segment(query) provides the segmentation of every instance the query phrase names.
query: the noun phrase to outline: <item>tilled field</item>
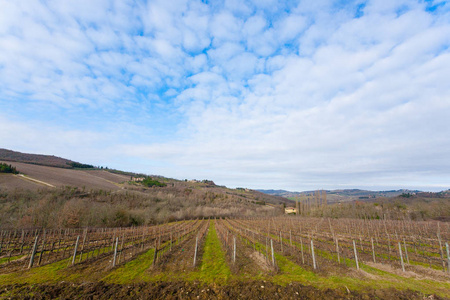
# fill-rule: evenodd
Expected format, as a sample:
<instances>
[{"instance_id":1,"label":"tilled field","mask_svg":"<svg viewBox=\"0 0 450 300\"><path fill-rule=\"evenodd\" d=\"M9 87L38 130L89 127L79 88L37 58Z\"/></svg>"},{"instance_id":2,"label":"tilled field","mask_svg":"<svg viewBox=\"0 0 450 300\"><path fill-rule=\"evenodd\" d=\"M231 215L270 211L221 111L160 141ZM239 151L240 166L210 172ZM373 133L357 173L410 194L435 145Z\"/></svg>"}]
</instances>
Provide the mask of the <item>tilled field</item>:
<instances>
[{"instance_id":1,"label":"tilled field","mask_svg":"<svg viewBox=\"0 0 450 300\"><path fill-rule=\"evenodd\" d=\"M17 162L4 162L14 166L22 173L27 175L30 179L37 179L43 183L36 182L26 179L27 177L12 175L0 177L0 182L3 187L9 189L19 188L35 190L44 188L48 188L47 183L51 186L62 187L70 185L82 187L83 185L87 189L119 190L121 188L116 184L129 180L128 176L113 174L109 172L100 170L95 170L89 171L69 169L51 167Z\"/></svg>"},{"instance_id":2,"label":"tilled field","mask_svg":"<svg viewBox=\"0 0 450 300\"><path fill-rule=\"evenodd\" d=\"M199 282L155 282L124 285L118 284L109 284L102 282L97 283L77 284L62 282L50 285L46 284L32 285L11 285L2 287L0 291L0 299L406 299L443 299L435 296L425 297L418 292L406 291L401 291L393 289L377 290L365 292L349 292L345 290L331 289L320 289L310 286L305 286L298 283L294 283L284 286L265 281L247 282L231 282L226 285L206 284Z\"/></svg>"}]
</instances>

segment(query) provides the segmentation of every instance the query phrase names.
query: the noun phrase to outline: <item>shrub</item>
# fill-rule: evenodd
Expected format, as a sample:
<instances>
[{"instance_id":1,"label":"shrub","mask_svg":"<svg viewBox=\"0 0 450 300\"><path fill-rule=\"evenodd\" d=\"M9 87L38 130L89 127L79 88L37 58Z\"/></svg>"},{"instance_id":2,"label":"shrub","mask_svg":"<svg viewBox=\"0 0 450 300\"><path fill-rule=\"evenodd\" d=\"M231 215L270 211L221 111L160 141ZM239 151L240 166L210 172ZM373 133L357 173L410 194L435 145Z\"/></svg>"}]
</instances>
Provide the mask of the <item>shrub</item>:
<instances>
[{"instance_id":1,"label":"shrub","mask_svg":"<svg viewBox=\"0 0 450 300\"><path fill-rule=\"evenodd\" d=\"M143 180L142 183L143 184L148 187L152 187L155 186L160 187L164 187L167 185L164 183L160 182L156 180L154 180L151 178L147 178Z\"/></svg>"},{"instance_id":2,"label":"shrub","mask_svg":"<svg viewBox=\"0 0 450 300\"><path fill-rule=\"evenodd\" d=\"M9 173L16 174L20 173L16 170L16 168L11 165L7 165L6 163L0 163L0 173Z\"/></svg>"}]
</instances>

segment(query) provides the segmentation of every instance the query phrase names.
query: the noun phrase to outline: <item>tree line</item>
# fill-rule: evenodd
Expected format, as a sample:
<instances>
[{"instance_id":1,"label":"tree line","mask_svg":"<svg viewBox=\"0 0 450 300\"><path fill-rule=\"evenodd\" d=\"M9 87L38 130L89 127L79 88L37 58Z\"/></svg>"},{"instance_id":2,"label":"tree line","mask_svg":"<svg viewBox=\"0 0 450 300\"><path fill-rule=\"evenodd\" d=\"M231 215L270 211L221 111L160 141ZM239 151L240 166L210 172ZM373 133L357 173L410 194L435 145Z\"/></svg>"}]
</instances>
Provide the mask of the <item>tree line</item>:
<instances>
[{"instance_id":1,"label":"tree line","mask_svg":"<svg viewBox=\"0 0 450 300\"><path fill-rule=\"evenodd\" d=\"M0 173L8 173L17 174L19 173L16 168L11 165L9 165L5 163L0 163Z\"/></svg>"}]
</instances>

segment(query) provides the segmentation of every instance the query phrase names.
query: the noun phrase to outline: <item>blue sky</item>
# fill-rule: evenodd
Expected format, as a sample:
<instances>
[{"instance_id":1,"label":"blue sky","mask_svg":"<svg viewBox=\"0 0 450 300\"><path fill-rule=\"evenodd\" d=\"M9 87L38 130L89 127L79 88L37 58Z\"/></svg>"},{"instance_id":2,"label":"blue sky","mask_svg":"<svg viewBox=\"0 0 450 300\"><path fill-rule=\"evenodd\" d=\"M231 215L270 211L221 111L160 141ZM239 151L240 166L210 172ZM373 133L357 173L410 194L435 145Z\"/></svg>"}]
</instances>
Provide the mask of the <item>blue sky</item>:
<instances>
[{"instance_id":1,"label":"blue sky","mask_svg":"<svg viewBox=\"0 0 450 300\"><path fill-rule=\"evenodd\" d=\"M50 154L97 165L182 179L210 179L221 185L294 190L348 188L388 189L393 188L415 188L425 190L450 189L450 4L446 1L279 1L273 0L237 1L86 1L0 1L0 147L26 152Z\"/></svg>"}]
</instances>

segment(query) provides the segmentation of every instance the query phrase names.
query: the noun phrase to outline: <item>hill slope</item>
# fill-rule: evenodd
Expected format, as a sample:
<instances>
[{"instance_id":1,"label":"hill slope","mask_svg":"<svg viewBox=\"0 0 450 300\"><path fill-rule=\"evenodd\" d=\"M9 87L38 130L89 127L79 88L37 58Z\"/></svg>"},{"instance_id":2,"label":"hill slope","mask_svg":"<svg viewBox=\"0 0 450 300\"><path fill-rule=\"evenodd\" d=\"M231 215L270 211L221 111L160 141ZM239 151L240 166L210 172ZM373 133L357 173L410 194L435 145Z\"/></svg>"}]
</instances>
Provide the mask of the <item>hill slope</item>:
<instances>
[{"instance_id":1,"label":"hill slope","mask_svg":"<svg viewBox=\"0 0 450 300\"><path fill-rule=\"evenodd\" d=\"M61 168L63 162L71 162L60 157L53 161L51 156L28 155L15 156L14 151L12 158L32 161L32 163L6 161L18 170L22 174L0 174L0 227L45 227L49 228L60 227L99 226L128 226L183 219L207 217L223 217L269 215L279 215L284 213L282 206L293 202L285 198L270 195L247 189L231 189L216 185L211 181L183 181L152 175L153 180L160 182L162 186L146 187L142 183L130 180L132 173L93 169L73 169ZM55 163L58 167L41 165L45 163Z\"/></svg>"},{"instance_id":2,"label":"hill slope","mask_svg":"<svg viewBox=\"0 0 450 300\"><path fill-rule=\"evenodd\" d=\"M116 190L120 189L119 183L129 180L128 176L111 173L105 170L78 170L56 167L52 167L25 163L13 162L7 162L13 166L21 173L20 175L4 174L0 175L0 187L4 189L9 189L20 188L34 190L40 189L46 187L59 187L70 186L91 189L97 189Z\"/></svg>"},{"instance_id":3,"label":"hill slope","mask_svg":"<svg viewBox=\"0 0 450 300\"><path fill-rule=\"evenodd\" d=\"M70 160L59 157L48 155L35 154L23 153L1 148L0 149L0 160L12 162L20 162L32 164L42 165L55 167L66 168L70 168L79 167L83 168L94 167L89 165L83 164Z\"/></svg>"},{"instance_id":4,"label":"hill slope","mask_svg":"<svg viewBox=\"0 0 450 300\"><path fill-rule=\"evenodd\" d=\"M357 200L361 199L386 198L396 197L405 194L409 193L414 194L421 193L417 190L410 190L402 189L398 190L380 191L374 191L355 189L341 189L339 190L326 190L328 202L330 203L337 202L341 202ZM312 195L315 191L310 191L294 192L283 190L259 190L257 191L271 195L284 197L289 198L293 198L302 197L308 195Z\"/></svg>"}]
</instances>

